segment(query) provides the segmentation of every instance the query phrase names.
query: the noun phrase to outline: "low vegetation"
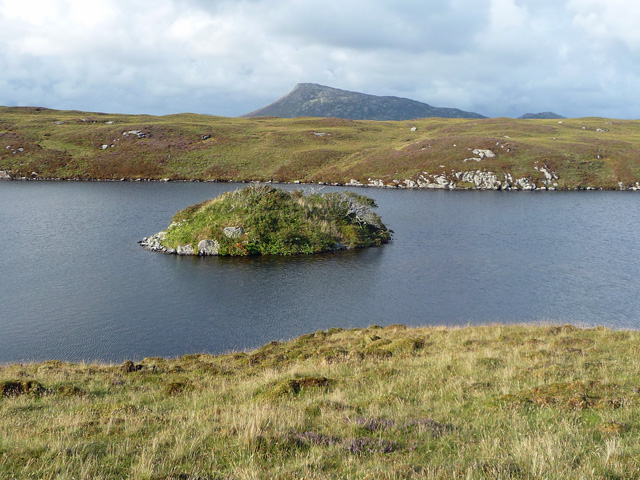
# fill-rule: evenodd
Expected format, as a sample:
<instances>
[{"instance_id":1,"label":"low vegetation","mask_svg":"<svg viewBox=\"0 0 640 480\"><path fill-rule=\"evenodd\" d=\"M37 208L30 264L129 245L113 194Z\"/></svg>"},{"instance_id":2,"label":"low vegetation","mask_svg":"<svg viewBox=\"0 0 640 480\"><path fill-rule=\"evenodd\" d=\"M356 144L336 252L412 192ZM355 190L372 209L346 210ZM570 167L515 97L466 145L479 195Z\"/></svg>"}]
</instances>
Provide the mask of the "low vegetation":
<instances>
[{"instance_id":1,"label":"low vegetation","mask_svg":"<svg viewBox=\"0 0 640 480\"><path fill-rule=\"evenodd\" d=\"M315 253L348 248L361 248L387 243L391 237L391 233L371 209L376 207L375 201L367 197L350 192L338 193L307 193L297 190L291 192L265 185L249 187L224 194L200 204L194 205L179 212L173 217L173 222L164 235L162 245L175 250L182 245L191 245L195 254L199 254L199 243L204 240L215 242L218 255L235 255L270 254L283 255Z\"/></svg>"},{"instance_id":2,"label":"low vegetation","mask_svg":"<svg viewBox=\"0 0 640 480\"><path fill-rule=\"evenodd\" d=\"M544 172L552 176L557 189L603 188L608 189L630 188L640 181L640 136L637 121L611 120L596 118L555 120L477 119L455 119L429 118L397 122L355 121L330 118L229 118L187 114L162 116L126 115L58 111L39 108L0 107L0 169L13 178L106 180L141 179L347 183L353 179L367 185L371 180L390 186L416 180L423 174L453 176L452 172L480 171L493 172L501 178L506 174L541 185L548 181ZM467 161L477 149L492 151L496 156ZM477 188L473 183L457 180L458 188Z\"/></svg>"},{"instance_id":3,"label":"low vegetation","mask_svg":"<svg viewBox=\"0 0 640 480\"><path fill-rule=\"evenodd\" d=\"M196 354L173 359L149 358L120 365L76 364L54 361L0 367L0 478L77 479L221 479L278 478L579 479L634 479L640 477L640 332L558 326L489 326L458 328L409 328L397 326L321 331L284 342L272 342L257 350L216 356Z\"/></svg>"}]
</instances>

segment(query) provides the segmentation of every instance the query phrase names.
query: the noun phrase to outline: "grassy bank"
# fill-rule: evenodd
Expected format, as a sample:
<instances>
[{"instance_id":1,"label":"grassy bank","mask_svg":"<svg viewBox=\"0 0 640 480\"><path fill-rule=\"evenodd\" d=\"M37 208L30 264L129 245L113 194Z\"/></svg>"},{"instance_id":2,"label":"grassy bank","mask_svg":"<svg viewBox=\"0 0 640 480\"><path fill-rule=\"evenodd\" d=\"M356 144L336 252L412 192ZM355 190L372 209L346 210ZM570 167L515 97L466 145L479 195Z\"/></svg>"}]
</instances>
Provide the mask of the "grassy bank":
<instances>
[{"instance_id":1,"label":"grassy bank","mask_svg":"<svg viewBox=\"0 0 640 480\"><path fill-rule=\"evenodd\" d=\"M394 327L319 332L282 343L271 343L256 351L217 356L189 355L176 359L151 358L113 366L57 362L7 366L0 368L0 478L78 479L359 478L460 478L631 479L640 476L640 333L556 326L503 326L413 329Z\"/></svg>"},{"instance_id":2,"label":"grassy bank","mask_svg":"<svg viewBox=\"0 0 640 480\"><path fill-rule=\"evenodd\" d=\"M421 175L431 181L437 176L456 183L456 188L478 188L477 183L461 174L470 171L493 172L503 181L505 174L535 185L561 189L605 188L614 189L635 187L640 180L640 122L594 118L558 120L518 120L502 118L481 120L433 118L399 122L355 121L336 119L227 118L188 114L162 116L102 114L29 108L0 107L0 169L15 178L100 179L151 179L243 181L287 181L345 183L355 180L363 184L404 185L418 181ZM479 157L473 150L490 150L496 155Z\"/></svg>"}]
</instances>

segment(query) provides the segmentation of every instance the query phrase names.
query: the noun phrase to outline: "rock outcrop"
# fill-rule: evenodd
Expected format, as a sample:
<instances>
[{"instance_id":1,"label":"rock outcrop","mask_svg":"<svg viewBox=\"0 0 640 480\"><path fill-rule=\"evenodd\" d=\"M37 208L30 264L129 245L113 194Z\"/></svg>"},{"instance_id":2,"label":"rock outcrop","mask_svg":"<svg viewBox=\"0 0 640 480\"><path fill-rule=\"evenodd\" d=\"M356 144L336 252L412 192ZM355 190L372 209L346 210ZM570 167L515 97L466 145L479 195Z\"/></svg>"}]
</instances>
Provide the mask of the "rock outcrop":
<instances>
[{"instance_id":1,"label":"rock outcrop","mask_svg":"<svg viewBox=\"0 0 640 480\"><path fill-rule=\"evenodd\" d=\"M481 169L462 171L451 170L450 172L435 173L423 172L413 179L395 180L387 184L382 179L368 178L367 186L389 188L443 189L450 190L458 189L487 190L555 190L558 185L557 181L560 176L545 163L535 162L533 169L541 173L543 177L536 179L530 176L514 178L512 174L505 172L499 173ZM472 159L478 161L484 158L491 158L493 151L476 149L472 152L479 156ZM354 186L360 186L363 184L353 179L345 185ZM628 189L634 189L634 185Z\"/></svg>"},{"instance_id":2,"label":"rock outcrop","mask_svg":"<svg viewBox=\"0 0 640 480\"><path fill-rule=\"evenodd\" d=\"M137 242L147 250L151 251L164 253L169 254L174 254L177 252L174 249L165 247L161 243L165 236L166 232L162 231L156 234L143 238L141 241Z\"/></svg>"},{"instance_id":3,"label":"rock outcrop","mask_svg":"<svg viewBox=\"0 0 640 480\"><path fill-rule=\"evenodd\" d=\"M197 248L197 253L191 245L179 245L176 249L164 247L161 243L165 236L166 232L162 231L149 237L145 237L140 241L138 243L147 250L157 252L168 254L174 254L184 256L190 255L209 256L215 256L219 254L219 249L220 245L217 241L208 239L199 242Z\"/></svg>"}]
</instances>

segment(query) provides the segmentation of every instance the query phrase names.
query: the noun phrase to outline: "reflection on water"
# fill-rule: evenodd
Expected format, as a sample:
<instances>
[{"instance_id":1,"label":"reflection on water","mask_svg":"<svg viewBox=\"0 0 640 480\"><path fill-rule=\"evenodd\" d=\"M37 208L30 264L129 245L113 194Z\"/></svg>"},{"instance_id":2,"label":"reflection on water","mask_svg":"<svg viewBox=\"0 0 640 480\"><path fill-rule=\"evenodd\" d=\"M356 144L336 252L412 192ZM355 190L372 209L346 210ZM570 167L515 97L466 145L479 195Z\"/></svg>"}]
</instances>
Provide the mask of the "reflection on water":
<instances>
[{"instance_id":1,"label":"reflection on water","mask_svg":"<svg viewBox=\"0 0 640 480\"><path fill-rule=\"evenodd\" d=\"M0 362L50 358L118 361L147 356L174 356L196 352L219 352L256 347L274 339L285 339L320 329L401 323L417 325L536 321L555 321L637 328L639 324L640 298L636 280L640 273L640 238L637 234L640 196L624 192L590 192L552 193L403 191L367 189L362 193L376 198L383 221L396 232L394 242L380 248L296 257L202 258L168 256L144 251L136 241L167 226L174 212L238 186L229 184L75 183L30 183L4 182L0 184L0 241L5 251L0 257Z\"/></svg>"}]
</instances>

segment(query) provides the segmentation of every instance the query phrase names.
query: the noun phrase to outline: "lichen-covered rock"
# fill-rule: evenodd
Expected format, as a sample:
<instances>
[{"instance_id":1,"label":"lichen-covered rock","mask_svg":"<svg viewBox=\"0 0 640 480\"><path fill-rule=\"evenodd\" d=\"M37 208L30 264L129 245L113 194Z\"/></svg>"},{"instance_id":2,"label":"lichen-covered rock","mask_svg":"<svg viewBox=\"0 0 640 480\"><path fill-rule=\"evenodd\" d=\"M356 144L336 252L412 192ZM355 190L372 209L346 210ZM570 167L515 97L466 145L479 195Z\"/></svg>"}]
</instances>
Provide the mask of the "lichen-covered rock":
<instances>
[{"instance_id":1,"label":"lichen-covered rock","mask_svg":"<svg viewBox=\"0 0 640 480\"><path fill-rule=\"evenodd\" d=\"M227 238L231 238L234 239L239 238L244 234L244 230L242 227L236 226L229 226L231 227L226 227L223 229L223 233Z\"/></svg>"},{"instance_id":2,"label":"lichen-covered rock","mask_svg":"<svg viewBox=\"0 0 640 480\"><path fill-rule=\"evenodd\" d=\"M178 255L194 255L194 250L193 246L189 244L184 244L186 245L179 245L176 249L177 256Z\"/></svg>"},{"instance_id":3,"label":"lichen-covered rock","mask_svg":"<svg viewBox=\"0 0 640 480\"><path fill-rule=\"evenodd\" d=\"M212 256L219 255L220 244L217 241L209 239L199 241L198 246L198 254L201 256Z\"/></svg>"}]
</instances>

